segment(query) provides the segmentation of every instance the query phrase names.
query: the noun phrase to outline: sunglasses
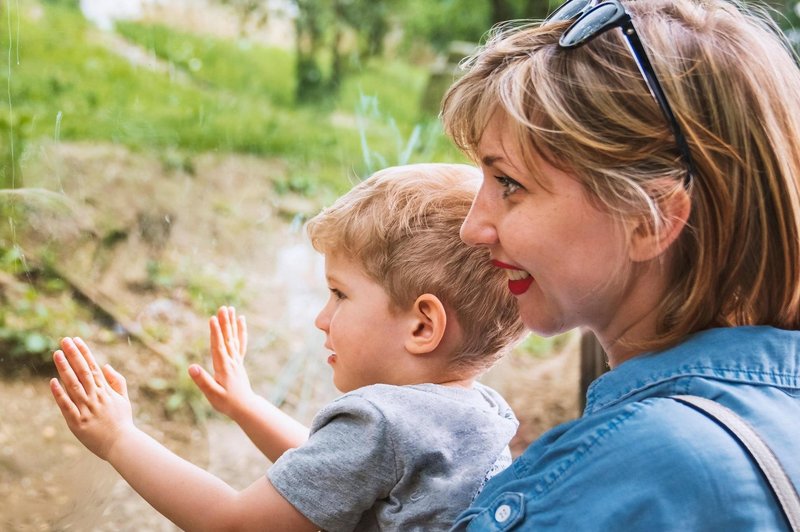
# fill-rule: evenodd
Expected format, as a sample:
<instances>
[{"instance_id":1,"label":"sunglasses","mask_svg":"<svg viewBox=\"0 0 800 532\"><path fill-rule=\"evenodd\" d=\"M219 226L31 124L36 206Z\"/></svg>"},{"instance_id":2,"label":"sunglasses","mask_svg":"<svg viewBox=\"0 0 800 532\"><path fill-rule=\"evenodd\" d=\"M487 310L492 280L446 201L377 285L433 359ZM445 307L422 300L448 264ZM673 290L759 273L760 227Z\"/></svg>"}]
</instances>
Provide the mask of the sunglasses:
<instances>
[{"instance_id":1,"label":"sunglasses","mask_svg":"<svg viewBox=\"0 0 800 532\"><path fill-rule=\"evenodd\" d=\"M581 46L607 31L616 28L620 29L650 93L659 106L673 133L687 170L683 183L688 186L694 171L692 159L687 141L663 90L630 16L618 0L606 0L599 3L595 0L568 0L545 19L545 22L566 21L573 21L562 35L559 41L560 48L573 49Z\"/></svg>"}]
</instances>

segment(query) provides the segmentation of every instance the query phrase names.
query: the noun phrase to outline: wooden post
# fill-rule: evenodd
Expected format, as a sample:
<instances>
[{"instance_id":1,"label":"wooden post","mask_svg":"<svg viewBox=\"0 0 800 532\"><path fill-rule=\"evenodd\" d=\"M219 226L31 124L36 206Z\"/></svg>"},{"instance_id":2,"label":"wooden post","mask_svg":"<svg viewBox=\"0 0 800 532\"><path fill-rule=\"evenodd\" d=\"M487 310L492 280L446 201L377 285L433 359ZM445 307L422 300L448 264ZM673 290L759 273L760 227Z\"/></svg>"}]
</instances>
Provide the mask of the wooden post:
<instances>
[{"instance_id":1,"label":"wooden post","mask_svg":"<svg viewBox=\"0 0 800 532\"><path fill-rule=\"evenodd\" d=\"M586 395L589 385L598 377L608 370L607 357L603 348L593 333L589 331L584 331L581 338L580 349L581 364L580 371L580 399L581 411L586 407Z\"/></svg>"}]
</instances>

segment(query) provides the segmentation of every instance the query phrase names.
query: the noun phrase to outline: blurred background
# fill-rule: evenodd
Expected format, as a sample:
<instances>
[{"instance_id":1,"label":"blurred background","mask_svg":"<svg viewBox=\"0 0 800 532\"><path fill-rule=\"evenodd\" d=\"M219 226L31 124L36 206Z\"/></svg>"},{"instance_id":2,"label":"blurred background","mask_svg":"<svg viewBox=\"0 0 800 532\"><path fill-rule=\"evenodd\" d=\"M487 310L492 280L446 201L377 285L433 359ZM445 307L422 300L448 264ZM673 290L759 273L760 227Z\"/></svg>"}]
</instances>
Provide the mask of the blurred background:
<instances>
[{"instance_id":1,"label":"blurred background","mask_svg":"<svg viewBox=\"0 0 800 532\"><path fill-rule=\"evenodd\" d=\"M221 304L233 305L248 318L252 338L247 364L255 389L307 424L319 407L336 396L320 334L312 323L327 296L320 257L307 245L302 222L365 176L384 166L417 162L466 160L443 135L436 116L442 94L458 74L457 65L494 23L513 18L543 18L558 2L531 0L0 0L0 366L0 530L175 530L70 435L48 391L51 353L62 336L80 336L127 377L138 424L172 449L238 487L247 486L269 467L235 426L213 413L185 372L194 361L208 366L207 318ZM507 397L523 423L512 445L516 454L547 428L580 414L580 338L571 333L551 339L530 336L483 379ZM800 42L798 2L771 2L772 12L795 45Z\"/></svg>"}]
</instances>

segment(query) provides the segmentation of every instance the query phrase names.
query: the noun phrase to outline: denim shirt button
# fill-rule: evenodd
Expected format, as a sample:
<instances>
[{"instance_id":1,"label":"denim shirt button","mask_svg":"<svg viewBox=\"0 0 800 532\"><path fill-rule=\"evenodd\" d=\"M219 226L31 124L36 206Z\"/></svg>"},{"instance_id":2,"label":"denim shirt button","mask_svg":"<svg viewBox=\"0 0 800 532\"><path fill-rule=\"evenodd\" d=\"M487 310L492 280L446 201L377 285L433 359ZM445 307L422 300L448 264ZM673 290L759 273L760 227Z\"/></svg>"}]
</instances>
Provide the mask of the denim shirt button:
<instances>
[{"instance_id":1,"label":"denim shirt button","mask_svg":"<svg viewBox=\"0 0 800 532\"><path fill-rule=\"evenodd\" d=\"M511 507L506 504L501 504L496 510L494 516L495 520L499 523L503 523L508 520L511 514Z\"/></svg>"}]
</instances>

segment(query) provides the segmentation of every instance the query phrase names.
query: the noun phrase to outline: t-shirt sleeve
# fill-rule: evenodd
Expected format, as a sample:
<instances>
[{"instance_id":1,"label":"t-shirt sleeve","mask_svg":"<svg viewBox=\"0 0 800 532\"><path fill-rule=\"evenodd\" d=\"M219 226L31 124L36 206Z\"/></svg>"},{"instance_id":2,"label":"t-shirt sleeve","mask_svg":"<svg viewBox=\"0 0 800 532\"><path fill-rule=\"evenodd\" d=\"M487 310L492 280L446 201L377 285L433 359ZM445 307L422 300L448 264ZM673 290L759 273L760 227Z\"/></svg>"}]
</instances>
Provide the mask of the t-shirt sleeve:
<instances>
[{"instance_id":1,"label":"t-shirt sleeve","mask_svg":"<svg viewBox=\"0 0 800 532\"><path fill-rule=\"evenodd\" d=\"M376 500L386 498L397 481L397 471L392 442L384 416L371 402L359 396L349 394L339 398L319 412L313 421L309 440L303 446L286 452L268 471L268 478L275 488L299 511L315 524L326 530L351 530L357 525L365 511L372 507Z\"/></svg>"}]
</instances>

